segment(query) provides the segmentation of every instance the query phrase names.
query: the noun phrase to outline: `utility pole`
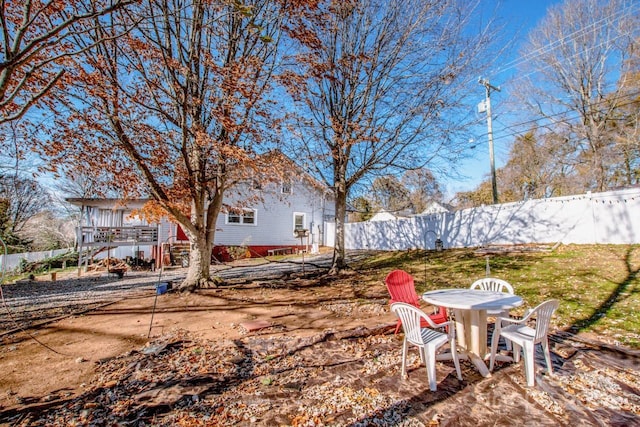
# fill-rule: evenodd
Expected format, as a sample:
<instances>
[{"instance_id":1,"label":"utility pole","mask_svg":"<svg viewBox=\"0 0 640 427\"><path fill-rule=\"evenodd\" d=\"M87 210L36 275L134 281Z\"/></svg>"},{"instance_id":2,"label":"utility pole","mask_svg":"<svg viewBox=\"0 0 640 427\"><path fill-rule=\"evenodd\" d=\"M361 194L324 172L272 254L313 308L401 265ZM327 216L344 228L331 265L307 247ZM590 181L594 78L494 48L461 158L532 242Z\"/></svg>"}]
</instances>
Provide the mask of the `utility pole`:
<instances>
[{"instance_id":1,"label":"utility pole","mask_svg":"<svg viewBox=\"0 0 640 427\"><path fill-rule=\"evenodd\" d=\"M494 155L492 128L492 124L491 101L490 96L492 90L500 91L500 87L496 87L490 84L487 79L479 78L479 83L485 87L486 96L485 103L487 118L489 148L491 176L492 188L493 204L498 204L498 198L496 178Z\"/></svg>"}]
</instances>

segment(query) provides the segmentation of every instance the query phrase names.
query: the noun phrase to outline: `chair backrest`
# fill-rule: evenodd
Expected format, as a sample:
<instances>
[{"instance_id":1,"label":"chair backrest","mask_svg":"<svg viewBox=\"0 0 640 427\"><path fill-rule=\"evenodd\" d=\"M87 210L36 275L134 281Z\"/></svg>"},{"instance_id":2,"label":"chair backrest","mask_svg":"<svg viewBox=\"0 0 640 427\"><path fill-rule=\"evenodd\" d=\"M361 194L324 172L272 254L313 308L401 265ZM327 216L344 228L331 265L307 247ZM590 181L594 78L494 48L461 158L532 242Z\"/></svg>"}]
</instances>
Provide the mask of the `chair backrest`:
<instances>
[{"instance_id":1,"label":"chair backrest","mask_svg":"<svg viewBox=\"0 0 640 427\"><path fill-rule=\"evenodd\" d=\"M423 311L411 304L398 302L391 304L390 309L401 321L406 339L410 342L417 345L423 345L421 322L424 318L431 328L437 327Z\"/></svg>"},{"instance_id":2,"label":"chair backrest","mask_svg":"<svg viewBox=\"0 0 640 427\"><path fill-rule=\"evenodd\" d=\"M511 284L504 280L495 278L483 278L475 281L470 287L470 289L479 289L483 290L501 292L505 292L510 294L514 294L514 290Z\"/></svg>"},{"instance_id":3,"label":"chair backrest","mask_svg":"<svg viewBox=\"0 0 640 427\"><path fill-rule=\"evenodd\" d=\"M552 316L555 311L559 306L559 300L549 300L540 304L530 311L530 315L531 317L535 316L536 320L535 336L534 341L536 342L543 338L547 335L548 330Z\"/></svg>"},{"instance_id":4,"label":"chair backrest","mask_svg":"<svg viewBox=\"0 0 640 427\"><path fill-rule=\"evenodd\" d=\"M411 304L415 306L419 306L419 298L415 290L414 279L410 274L402 270L394 270L389 273L385 279L385 283L391 297L392 302L402 302Z\"/></svg>"}]
</instances>

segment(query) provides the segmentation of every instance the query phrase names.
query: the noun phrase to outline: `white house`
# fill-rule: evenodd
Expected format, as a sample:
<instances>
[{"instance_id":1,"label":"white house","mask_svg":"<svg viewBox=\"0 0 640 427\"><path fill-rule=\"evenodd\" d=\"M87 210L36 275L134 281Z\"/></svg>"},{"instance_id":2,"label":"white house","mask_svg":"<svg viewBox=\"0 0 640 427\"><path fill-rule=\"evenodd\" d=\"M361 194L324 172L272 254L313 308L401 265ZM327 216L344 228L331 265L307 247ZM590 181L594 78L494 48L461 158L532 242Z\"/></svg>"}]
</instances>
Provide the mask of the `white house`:
<instances>
[{"instance_id":1,"label":"white house","mask_svg":"<svg viewBox=\"0 0 640 427\"><path fill-rule=\"evenodd\" d=\"M371 217L368 221L372 222L383 221L394 220L404 218L404 217L399 216L385 210L381 210Z\"/></svg>"},{"instance_id":2,"label":"white house","mask_svg":"<svg viewBox=\"0 0 640 427\"><path fill-rule=\"evenodd\" d=\"M326 224L335 222L335 206L333 194L328 188L296 168L292 171L290 180L278 184L270 183L260 188L251 190L247 188L238 195L229 199L227 204L232 206L237 203L243 203L243 194L257 191L260 200L237 211L230 211L222 214L217 218L214 255L224 261L224 249L231 247L248 248L252 254L263 255L294 250L305 250L315 252L327 243Z\"/></svg>"},{"instance_id":3,"label":"white house","mask_svg":"<svg viewBox=\"0 0 640 427\"><path fill-rule=\"evenodd\" d=\"M262 188L252 183L247 183L239 188L226 201L227 206L244 206L223 212L217 217L213 256L220 261L227 261L239 255L260 256L304 250L314 252L327 243L326 223L335 221L335 205L332 192L313 178L295 168L289 176L293 177L286 182L265 184ZM175 248L184 251L188 250L188 242L184 233L178 225L165 218L156 224L150 224L131 212L142 207L148 200L144 199L133 200L69 198L68 202L81 208L81 218L77 233L80 254L101 254L123 259L130 257L140 259L151 259L168 264L175 258ZM246 200L259 200L248 206Z\"/></svg>"},{"instance_id":4,"label":"white house","mask_svg":"<svg viewBox=\"0 0 640 427\"><path fill-rule=\"evenodd\" d=\"M452 211L446 206L436 201L431 201L427 206L421 213L417 214L417 216L433 214L437 214L449 212Z\"/></svg>"}]
</instances>

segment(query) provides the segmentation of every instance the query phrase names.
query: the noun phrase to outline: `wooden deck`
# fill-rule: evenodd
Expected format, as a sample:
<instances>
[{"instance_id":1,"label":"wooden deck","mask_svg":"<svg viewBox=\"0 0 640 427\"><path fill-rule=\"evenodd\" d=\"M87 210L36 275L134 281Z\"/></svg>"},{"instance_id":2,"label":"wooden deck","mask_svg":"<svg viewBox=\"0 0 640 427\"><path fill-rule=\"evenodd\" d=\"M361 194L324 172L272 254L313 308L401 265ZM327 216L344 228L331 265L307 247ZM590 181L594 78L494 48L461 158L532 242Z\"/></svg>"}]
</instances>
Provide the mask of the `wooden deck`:
<instances>
[{"instance_id":1,"label":"wooden deck","mask_svg":"<svg viewBox=\"0 0 640 427\"><path fill-rule=\"evenodd\" d=\"M135 226L133 227L81 227L81 243L83 247L114 246L151 245L158 245L158 228L146 226Z\"/></svg>"}]
</instances>

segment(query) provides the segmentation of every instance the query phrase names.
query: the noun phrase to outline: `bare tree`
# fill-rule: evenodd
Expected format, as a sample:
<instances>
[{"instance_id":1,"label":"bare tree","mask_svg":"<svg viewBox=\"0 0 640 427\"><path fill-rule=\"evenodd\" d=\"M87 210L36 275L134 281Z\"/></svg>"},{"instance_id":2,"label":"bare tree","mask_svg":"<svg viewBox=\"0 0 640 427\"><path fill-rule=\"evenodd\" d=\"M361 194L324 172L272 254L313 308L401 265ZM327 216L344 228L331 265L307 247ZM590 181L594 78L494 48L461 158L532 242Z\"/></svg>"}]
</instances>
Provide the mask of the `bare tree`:
<instances>
[{"instance_id":1,"label":"bare tree","mask_svg":"<svg viewBox=\"0 0 640 427\"><path fill-rule=\"evenodd\" d=\"M378 209L383 209L390 212L398 213L411 208L410 194L406 187L393 175L388 175L376 178L371 185L371 195L374 207Z\"/></svg>"},{"instance_id":2,"label":"bare tree","mask_svg":"<svg viewBox=\"0 0 640 427\"><path fill-rule=\"evenodd\" d=\"M38 182L32 179L23 178L16 174L0 176L0 234L8 245L17 247L18 251L25 249L28 242L22 240L21 236L23 235L27 221L46 209L50 200L48 194Z\"/></svg>"},{"instance_id":3,"label":"bare tree","mask_svg":"<svg viewBox=\"0 0 640 427\"><path fill-rule=\"evenodd\" d=\"M0 124L19 119L33 106L40 102L47 103L47 97L53 87L70 83L65 78L65 67L70 65L69 58L81 52L70 43L70 37L77 36L78 32L92 31L91 25L86 25L97 17L103 16L132 4L136 0L21 0L2 1L0 9Z\"/></svg>"},{"instance_id":4,"label":"bare tree","mask_svg":"<svg viewBox=\"0 0 640 427\"><path fill-rule=\"evenodd\" d=\"M74 229L75 223L72 218L64 218L57 216L53 211L43 211L28 220L24 229L20 234L22 238L30 242L29 249L32 251L42 251L73 247L75 238L75 233Z\"/></svg>"},{"instance_id":5,"label":"bare tree","mask_svg":"<svg viewBox=\"0 0 640 427\"><path fill-rule=\"evenodd\" d=\"M555 197L580 192L582 188L579 172L576 168L575 155L565 138L551 132L543 132L535 128L522 135L517 136L511 147L508 160L504 166L496 171L496 176L501 192L501 201L505 203L535 198ZM486 177L475 190L456 194L457 203L459 208L467 208L492 203L491 186L490 178Z\"/></svg>"},{"instance_id":6,"label":"bare tree","mask_svg":"<svg viewBox=\"0 0 640 427\"><path fill-rule=\"evenodd\" d=\"M584 189L602 191L611 185L615 167L612 157L615 147L615 140L609 131L620 107L629 101L626 82L617 82L617 77L625 71L626 59L631 51L630 45L636 43L640 27L636 24L640 10L637 2L630 0L571 0L551 8L543 22L530 34L528 43L523 49L523 66L516 81L518 89L515 93L534 115L543 117L550 130L571 145L572 158L575 162L574 168L582 177Z\"/></svg>"},{"instance_id":7,"label":"bare tree","mask_svg":"<svg viewBox=\"0 0 640 427\"><path fill-rule=\"evenodd\" d=\"M357 222L366 221L372 217L375 213L370 199L364 196L359 196L350 202L353 210L349 215L348 222Z\"/></svg>"},{"instance_id":8,"label":"bare tree","mask_svg":"<svg viewBox=\"0 0 640 427\"><path fill-rule=\"evenodd\" d=\"M474 4L452 0L429 2L421 0L398 1L364 0L360 1L327 1L326 6L301 29L307 35L304 53L296 57L296 67L285 77L299 111L299 124L295 131L300 141L298 154L335 191L336 207L336 242L332 272L337 272L345 267L344 226L347 199L352 188L367 175L385 171L392 174L394 167L414 169L458 155L455 142L468 140L460 137L465 115L456 114L456 108L461 107L462 87L475 80L481 63L480 52L490 44L490 34L481 30L477 33L468 27Z\"/></svg>"},{"instance_id":9,"label":"bare tree","mask_svg":"<svg viewBox=\"0 0 640 427\"><path fill-rule=\"evenodd\" d=\"M580 190L577 172L571 159L572 153L566 151L570 148L565 139L559 139L554 133L544 133L533 130L517 137L511 148L508 161L500 171L501 181L501 187L506 195L501 199L505 202L516 201L531 198L539 198L559 196L574 193Z\"/></svg>"},{"instance_id":10,"label":"bare tree","mask_svg":"<svg viewBox=\"0 0 640 427\"><path fill-rule=\"evenodd\" d=\"M619 85L625 87L625 92L628 102L624 103L618 111L617 120L613 122L610 131L615 137L615 149L613 160L615 165L612 180L612 185L619 186L628 186L640 183L640 37L636 44L629 44L630 52L625 71L620 77Z\"/></svg>"},{"instance_id":11,"label":"bare tree","mask_svg":"<svg viewBox=\"0 0 640 427\"><path fill-rule=\"evenodd\" d=\"M415 213L423 212L427 207L430 202L441 202L443 198L443 194L440 188L438 181L430 170L426 168L407 170L403 175L401 182L409 192L409 197L412 206Z\"/></svg>"}]
</instances>

